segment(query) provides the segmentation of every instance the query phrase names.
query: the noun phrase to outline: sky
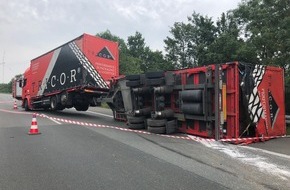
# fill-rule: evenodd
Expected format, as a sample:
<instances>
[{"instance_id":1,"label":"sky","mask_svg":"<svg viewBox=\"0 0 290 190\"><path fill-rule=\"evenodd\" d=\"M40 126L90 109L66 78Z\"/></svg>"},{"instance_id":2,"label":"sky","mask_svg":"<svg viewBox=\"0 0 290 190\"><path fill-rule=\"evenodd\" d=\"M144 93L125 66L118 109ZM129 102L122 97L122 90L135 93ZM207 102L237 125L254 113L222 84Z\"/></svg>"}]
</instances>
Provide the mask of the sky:
<instances>
[{"instance_id":1,"label":"sky","mask_svg":"<svg viewBox=\"0 0 290 190\"><path fill-rule=\"evenodd\" d=\"M215 20L220 17L221 13L236 8L242 0L137 0L35 0L0 0L0 83L8 83L15 75L22 74L29 66L31 60L85 33L94 35L107 30L125 40L137 31L141 33L145 40L146 45L151 49L164 51L164 39L171 34L168 32L175 22L186 22L188 17L194 12L211 17Z\"/></svg>"}]
</instances>

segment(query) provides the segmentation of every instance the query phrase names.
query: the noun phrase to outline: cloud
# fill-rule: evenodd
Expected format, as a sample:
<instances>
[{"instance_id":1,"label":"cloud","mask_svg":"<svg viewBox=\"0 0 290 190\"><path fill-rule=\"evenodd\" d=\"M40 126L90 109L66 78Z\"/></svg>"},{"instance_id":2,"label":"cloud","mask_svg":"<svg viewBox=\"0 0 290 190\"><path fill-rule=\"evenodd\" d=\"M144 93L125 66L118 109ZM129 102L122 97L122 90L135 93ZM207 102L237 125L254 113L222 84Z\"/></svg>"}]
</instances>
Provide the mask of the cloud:
<instances>
[{"instance_id":1,"label":"cloud","mask_svg":"<svg viewBox=\"0 0 290 190\"><path fill-rule=\"evenodd\" d=\"M67 0L63 1L55 0L11 0L7 1L1 0L0 5L1 9L0 14L0 59L5 51L5 82L9 82L14 75L21 73L29 66L29 60L34 58L84 33L95 34L109 29L114 34L126 40L128 36L133 35L137 30L141 33L145 39L146 43L150 48L155 49L163 50L163 40L169 35L169 29L175 22L186 21L193 11L212 17L215 19L220 16L222 12L235 8L240 0L221 0L217 1L207 0L137 0L121 0L100 1L98 0ZM2 67L0 67L0 75L2 72Z\"/></svg>"}]
</instances>

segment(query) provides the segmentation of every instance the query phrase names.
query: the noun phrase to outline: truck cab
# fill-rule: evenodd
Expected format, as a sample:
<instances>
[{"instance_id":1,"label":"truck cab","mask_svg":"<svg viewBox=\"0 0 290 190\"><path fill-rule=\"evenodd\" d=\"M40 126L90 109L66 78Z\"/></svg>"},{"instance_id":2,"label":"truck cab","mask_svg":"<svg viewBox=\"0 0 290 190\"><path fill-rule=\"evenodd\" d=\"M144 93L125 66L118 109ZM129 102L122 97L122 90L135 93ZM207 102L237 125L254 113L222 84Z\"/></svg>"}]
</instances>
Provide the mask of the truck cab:
<instances>
[{"instance_id":1,"label":"truck cab","mask_svg":"<svg viewBox=\"0 0 290 190\"><path fill-rule=\"evenodd\" d=\"M27 111L31 109L30 100L30 90L29 92L30 86L30 82L29 84L30 78L30 68L27 68L23 75L20 75L14 78L12 88L12 97L18 100L22 100L22 107Z\"/></svg>"}]
</instances>

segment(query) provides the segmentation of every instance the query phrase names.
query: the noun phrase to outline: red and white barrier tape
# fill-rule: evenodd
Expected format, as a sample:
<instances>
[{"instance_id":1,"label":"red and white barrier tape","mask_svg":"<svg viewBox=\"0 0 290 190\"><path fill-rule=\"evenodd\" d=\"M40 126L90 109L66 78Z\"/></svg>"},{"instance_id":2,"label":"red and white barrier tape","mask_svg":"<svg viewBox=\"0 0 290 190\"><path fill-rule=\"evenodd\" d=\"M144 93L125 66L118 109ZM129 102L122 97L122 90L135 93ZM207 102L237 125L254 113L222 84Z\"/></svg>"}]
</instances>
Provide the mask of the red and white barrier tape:
<instances>
[{"instance_id":1,"label":"red and white barrier tape","mask_svg":"<svg viewBox=\"0 0 290 190\"><path fill-rule=\"evenodd\" d=\"M126 128L114 126L102 125L84 122L75 121L71 120L64 119L53 117L45 116L42 114L37 114L41 117L45 117L62 122L67 123L79 125L84 126L96 127L107 128L115 129L123 131L138 133L150 135L152 134L164 137L171 138L188 140L192 140L198 142L213 142L217 141L215 139L211 139L199 137L191 135L184 136L170 135L160 134L156 134L145 131L138 130L134 130ZM221 139L218 141L223 142L232 142L237 144L241 143L246 142L263 141L281 137L282 136L272 136L270 137L257 137L241 138Z\"/></svg>"},{"instance_id":2,"label":"red and white barrier tape","mask_svg":"<svg viewBox=\"0 0 290 190\"><path fill-rule=\"evenodd\" d=\"M90 123L78 121L59 118L55 117L51 117L43 114L35 113L37 116L54 120L66 123L83 126L101 128L109 128L127 132L131 132L150 135L157 135L162 137L187 140L192 140L196 142L215 142L216 140L214 139L204 138L192 135L181 136L175 135L156 134L146 131L138 130L134 130L126 128L114 126L105 125ZM264 141L276 138L284 137L286 136L272 136L268 137L256 137L242 138L238 138L220 139L219 142L228 142L238 144L244 143L248 144L248 143L260 141ZM0 110L1 111L9 113L26 114L30 114L32 115L34 113L15 111L16 110L13 111L1 109Z\"/></svg>"}]
</instances>

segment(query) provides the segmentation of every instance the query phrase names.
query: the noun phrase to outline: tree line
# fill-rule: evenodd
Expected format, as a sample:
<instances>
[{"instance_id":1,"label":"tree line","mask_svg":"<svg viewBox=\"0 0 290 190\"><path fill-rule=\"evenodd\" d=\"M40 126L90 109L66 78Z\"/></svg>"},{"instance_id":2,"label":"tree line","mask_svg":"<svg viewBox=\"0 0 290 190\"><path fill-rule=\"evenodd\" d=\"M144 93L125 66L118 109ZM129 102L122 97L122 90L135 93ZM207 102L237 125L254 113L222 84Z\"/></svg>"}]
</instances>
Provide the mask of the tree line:
<instances>
[{"instance_id":1,"label":"tree line","mask_svg":"<svg viewBox=\"0 0 290 190\"><path fill-rule=\"evenodd\" d=\"M126 41L117 36L112 34L109 30L96 34L100 37L119 42L120 58L120 74L130 74L143 73L148 71L157 70L179 69L211 64L216 63L223 63L231 61L238 61L255 64L270 65L278 66L284 68L285 73L286 95L286 111L290 114L290 12L290 0L242 0L236 9L230 10L221 14L219 18L215 21L210 17L194 12L188 17L186 22L175 22L170 29L170 35L164 39L164 54L160 51L153 51L145 44L145 40L141 33L137 32L133 35L128 37Z\"/></svg>"},{"instance_id":2,"label":"tree line","mask_svg":"<svg viewBox=\"0 0 290 190\"><path fill-rule=\"evenodd\" d=\"M153 70L159 70L178 69L198 66L216 63L222 63L236 60L254 64L273 65L279 66L284 68L286 72L287 80L289 80L290 46L290 0L243 0L237 8L224 13L215 21L210 17L194 12L188 17L186 22L175 22L170 29L170 35L164 39L165 54L160 51L153 51L146 45L145 40L141 33L137 31L134 35L130 36L125 40L117 36L112 34L109 30L96 34L97 36L118 42L120 53L120 74L128 74L141 73Z\"/></svg>"},{"instance_id":3,"label":"tree line","mask_svg":"<svg viewBox=\"0 0 290 190\"><path fill-rule=\"evenodd\" d=\"M6 84L7 83L1 83L0 86L0 93L12 93L12 79L10 82Z\"/></svg>"}]
</instances>

